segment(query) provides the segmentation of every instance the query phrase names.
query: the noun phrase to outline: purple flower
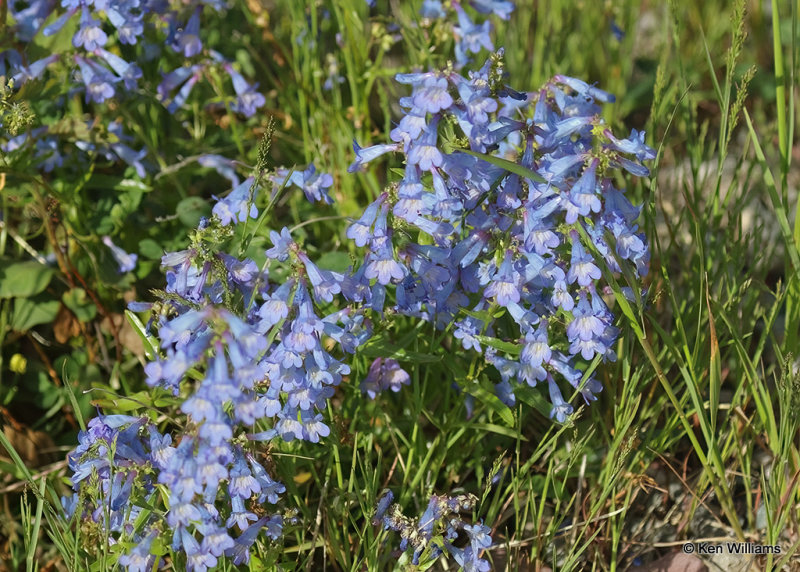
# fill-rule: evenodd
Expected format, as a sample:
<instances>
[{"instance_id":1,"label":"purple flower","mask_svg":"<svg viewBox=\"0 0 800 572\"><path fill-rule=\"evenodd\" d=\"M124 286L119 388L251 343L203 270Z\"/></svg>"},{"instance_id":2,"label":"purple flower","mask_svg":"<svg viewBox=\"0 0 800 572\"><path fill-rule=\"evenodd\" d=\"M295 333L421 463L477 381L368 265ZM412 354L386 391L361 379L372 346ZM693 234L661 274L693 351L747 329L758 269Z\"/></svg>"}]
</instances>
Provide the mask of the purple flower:
<instances>
[{"instance_id":1,"label":"purple flower","mask_svg":"<svg viewBox=\"0 0 800 572\"><path fill-rule=\"evenodd\" d=\"M408 373L400 367L399 363L393 359L376 358L371 364L367 375L360 385L361 391L367 394L373 400L377 394L388 389L394 392L399 392L402 386L410 384L410 377Z\"/></svg>"}]
</instances>

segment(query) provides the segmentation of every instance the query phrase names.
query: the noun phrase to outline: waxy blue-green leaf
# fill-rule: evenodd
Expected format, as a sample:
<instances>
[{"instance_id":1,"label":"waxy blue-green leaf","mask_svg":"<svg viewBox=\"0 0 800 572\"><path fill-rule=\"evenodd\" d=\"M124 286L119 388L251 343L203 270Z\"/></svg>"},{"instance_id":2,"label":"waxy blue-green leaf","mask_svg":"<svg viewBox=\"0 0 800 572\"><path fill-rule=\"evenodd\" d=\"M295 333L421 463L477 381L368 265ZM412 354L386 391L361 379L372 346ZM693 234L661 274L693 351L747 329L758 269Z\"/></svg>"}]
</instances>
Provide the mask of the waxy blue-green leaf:
<instances>
[{"instance_id":1,"label":"waxy blue-green leaf","mask_svg":"<svg viewBox=\"0 0 800 572\"><path fill-rule=\"evenodd\" d=\"M543 177L534 171L514 162L502 158L465 149L462 149L458 152L464 153L485 161L509 172L536 182L543 183L547 182Z\"/></svg>"}]
</instances>

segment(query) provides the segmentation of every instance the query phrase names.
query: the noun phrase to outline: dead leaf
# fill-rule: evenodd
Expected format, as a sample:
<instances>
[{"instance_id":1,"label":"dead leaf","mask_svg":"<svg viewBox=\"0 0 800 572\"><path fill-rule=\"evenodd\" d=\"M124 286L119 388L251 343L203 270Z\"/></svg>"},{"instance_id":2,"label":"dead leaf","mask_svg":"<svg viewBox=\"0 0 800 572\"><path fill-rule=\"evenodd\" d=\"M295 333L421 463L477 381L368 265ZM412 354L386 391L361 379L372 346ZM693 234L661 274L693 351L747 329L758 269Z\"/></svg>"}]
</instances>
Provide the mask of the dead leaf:
<instances>
[{"instance_id":1,"label":"dead leaf","mask_svg":"<svg viewBox=\"0 0 800 572\"><path fill-rule=\"evenodd\" d=\"M71 338L76 337L80 334L80 328L78 320L72 312L62 304L54 321L53 325L54 335L58 343L64 344L68 342Z\"/></svg>"}]
</instances>

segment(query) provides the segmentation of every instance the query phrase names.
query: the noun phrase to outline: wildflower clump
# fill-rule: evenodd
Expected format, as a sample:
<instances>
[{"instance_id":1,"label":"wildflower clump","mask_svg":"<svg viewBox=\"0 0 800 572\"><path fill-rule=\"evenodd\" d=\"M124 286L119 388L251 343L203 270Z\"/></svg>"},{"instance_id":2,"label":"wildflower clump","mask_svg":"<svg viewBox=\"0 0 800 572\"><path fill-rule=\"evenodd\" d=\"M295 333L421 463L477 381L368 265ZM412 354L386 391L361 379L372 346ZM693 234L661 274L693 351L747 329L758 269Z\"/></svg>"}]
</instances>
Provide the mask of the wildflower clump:
<instances>
[{"instance_id":1,"label":"wildflower clump","mask_svg":"<svg viewBox=\"0 0 800 572\"><path fill-rule=\"evenodd\" d=\"M393 530L401 535L400 551L412 550L411 564L419 565L435 561L445 550L452 555L458 564L466 571L486 572L490 570L489 562L481 557L482 552L492 545L491 529L483 524L470 524L461 518L461 513L475 510L478 500L474 495L466 494L452 496L446 495L432 495L424 512L419 518L409 518L402 513L402 508L397 504L392 504L393 494L387 490L379 501L373 520L373 524L382 523L386 530ZM460 536L467 538L467 545L457 548L456 541Z\"/></svg>"},{"instance_id":2,"label":"wildflower clump","mask_svg":"<svg viewBox=\"0 0 800 572\"><path fill-rule=\"evenodd\" d=\"M318 267L286 227L268 232L272 246L263 253L263 265L235 255L234 227L259 217L255 198L261 180L300 187L311 202L328 202L332 177L313 168L246 179L219 201L191 235L189 248L162 257L167 283L150 323L157 331L159 354L146 366L147 384L179 398L174 440L145 421L113 419L108 431L86 433L72 458L73 486L83 495L94 495L97 509L81 514L115 532L114 541L141 542L167 534L171 550L184 554L188 569L205 570L225 554L237 563L248 562L248 549L263 528L273 540L281 536L283 519L279 513L265 514L261 503L276 504L285 489L256 458L262 444L275 438L318 442L331 434L323 412L350 369L350 357L373 336L373 320L389 313L426 321L447 332L466 350L476 351L497 370L496 393L505 404L513 405L515 387L547 383L552 417L563 423L574 409L561 392L558 380L565 380L590 403L603 386L583 370L580 360L615 360L613 344L620 332L603 297L602 269L646 275L650 251L635 222L640 212L611 181L618 168L643 177L648 171L641 163L655 155L637 132L618 140L599 117L600 105L613 96L572 77L556 76L538 92L518 92L502 84L502 53L497 53L479 70L464 76L452 70L397 75L413 91L400 101L406 113L389 136L394 142L356 149L352 172L390 151L405 157L404 177L377 197L345 233L364 254L346 273ZM475 505L467 497L434 497L422 519L411 522L395 508L383 520L385 526L401 533L403 547L412 546L415 563L424 551L448 550L465 569L487 570L479 554L492 543L485 526L466 525L454 516L434 535L434 523ZM389 355L375 359L359 385L373 399L383 390L399 391L412 377ZM132 527L138 513L129 507L119 514L97 511L102 505L121 508L129 502L124 487L139 487L143 493L130 498L149 498L156 483L168 486L163 517L150 512L145 526ZM463 531L470 543L462 549L452 543ZM109 457L112 442L128 445ZM271 267L282 269L279 280L270 279ZM138 562L135 550L124 558Z\"/></svg>"},{"instance_id":3,"label":"wildflower clump","mask_svg":"<svg viewBox=\"0 0 800 572\"><path fill-rule=\"evenodd\" d=\"M351 225L347 234L360 246L367 246L362 275L363 291L380 291L373 309L382 311L387 287L394 288L393 312L433 322L439 329L450 329L463 348L479 352L498 371L497 394L509 406L515 402L514 387L546 382L552 405L551 416L562 423L573 410L556 381L563 378L590 403L603 386L579 367L580 360L616 360L613 345L620 333L604 297L601 267L620 274L627 263L638 278L646 275L650 258L646 240L635 224L640 212L614 184L617 170L644 177L650 172L641 163L656 156L635 129L627 139L617 139L600 116L601 104L615 100L613 96L580 80L558 75L537 92L519 92L503 85L502 50L491 57L481 69L465 76L451 70L396 75L396 81L411 86L411 94L399 101L405 113L389 136L394 141L364 148L354 143L356 158L350 171L356 171L385 153L400 153L405 161L405 176L364 210L364 215ZM403 240L395 240L401 229Z\"/></svg>"}]
</instances>

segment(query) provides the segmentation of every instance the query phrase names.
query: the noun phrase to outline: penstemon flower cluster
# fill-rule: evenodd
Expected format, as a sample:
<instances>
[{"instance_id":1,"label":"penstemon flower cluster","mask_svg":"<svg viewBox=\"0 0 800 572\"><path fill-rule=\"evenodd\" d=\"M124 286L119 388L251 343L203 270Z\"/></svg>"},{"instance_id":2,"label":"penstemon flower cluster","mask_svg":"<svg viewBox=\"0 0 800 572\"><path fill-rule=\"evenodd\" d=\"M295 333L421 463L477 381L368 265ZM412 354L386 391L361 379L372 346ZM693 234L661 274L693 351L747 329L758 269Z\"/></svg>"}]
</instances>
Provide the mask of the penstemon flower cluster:
<instances>
[{"instance_id":1,"label":"penstemon flower cluster","mask_svg":"<svg viewBox=\"0 0 800 572\"><path fill-rule=\"evenodd\" d=\"M203 44L200 35L201 18L205 7L219 12L225 9L225 3L218 0L195 0L179 3L156 0L127 0L112 2L105 0L62 0L59 5L64 10L50 25L42 26L57 10L55 2L47 0L36 0L20 11L13 2L10 11L14 23L11 30L19 41L29 42L40 32L45 36L56 34L72 20L77 20L78 26L71 39L76 51L72 58L79 71L86 102L100 103L136 90L143 75L138 64L126 61L119 53L121 46L143 44L151 59L163 44L188 59L203 54ZM210 49L207 57L199 64L180 67L166 74L158 92L164 100L173 89L183 86L168 107L171 112L181 106L206 67L215 63L230 76L237 98L233 109L249 117L265 102L224 57ZM28 64L20 51L12 49L0 54L0 75L8 76L18 85L41 77L47 68L60 58L55 54ZM166 36L162 42L155 42L144 34L149 29ZM114 51L105 49L116 43Z\"/></svg>"},{"instance_id":2,"label":"penstemon flower cluster","mask_svg":"<svg viewBox=\"0 0 800 572\"><path fill-rule=\"evenodd\" d=\"M348 230L348 236L367 249L362 284L372 278L381 291L372 309L381 311L387 286L395 290L393 312L434 322L441 329L450 328L464 349L479 351L500 375L496 393L508 405L514 404L514 386L546 382L552 405L551 416L562 422L574 410L562 395L556 378L563 378L590 403L603 386L577 366L580 359L615 360L613 345L620 332L603 297L601 264L618 273L628 263L640 278L648 272L649 249L635 222L640 212L613 183L616 170L623 169L639 177L650 173L641 163L656 156L644 142L644 134L633 131L627 139L617 139L600 116L600 103L614 101L611 95L574 77L556 76L538 92L521 93L502 85L502 52L497 53L478 71L465 77L452 70L398 75L397 81L412 86L412 94L400 101L406 113L389 136L395 142L363 148L356 144L352 172L387 152L403 154L406 176L371 204ZM492 344L499 338L515 344Z\"/></svg>"},{"instance_id":3,"label":"penstemon flower cluster","mask_svg":"<svg viewBox=\"0 0 800 572\"><path fill-rule=\"evenodd\" d=\"M400 534L402 540L399 547L401 551L413 550L411 563L418 566L422 562L434 562L445 550L452 555L463 570L470 572L488 572L490 568L489 562L481 558L481 553L492 545L491 529L482 523L470 524L461 519L460 513L473 511L479 502L476 496L467 494L453 496L445 495L432 495L424 512L418 519L410 518L403 515L401 507L392 503L394 497L392 491L386 491L379 501L372 522L374 524L382 523L386 530L392 530ZM456 547L454 542L462 532L470 542L463 548Z\"/></svg>"},{"instance_id":4,"label":"penstemon flower cluster","mask_svg":"<svg viewBox=\"0 0 800 572\"><path fill-rule=\"evenodd\" d=\"M67 511L123 547L119 562L129 570L153 570L164 546L184 556L188 570L206 570L228 557L236 564L249 562L249 550L261 534L278 541L289 518L275 508L285 490L258 453L271 440L320 442L331 433L325 418L328 401L351 374L350 361L390 314L428 322L489 364L498 397L511 407L518 386L547 385L552 417L563 423L574 409L561 392L565 383L590 403L603 388L584 368L588 360L616 360L613 346L620 333L605 299L602 270L646 276L650 250L636 223L640 212L614 184L621 169L635 176L649 175L642 163L656 156L639 131L618 139L601 118L601 105L614 97L578 79L557 75L537 92L518 92L505 84L501 49L476 72L459 73L469 56L490 47L488 23L474 25L458 1L448 4L459 20L456 64L443 70L396 75L411 93L399 101L404 113L385 142L363 148L354 142L353 173L385 154L398 154L404 161L403 178L390 184L345 231L362 255L346 273L318 267L288 228L270 230L271 247L263 253L263 265L233 253L249 222L260 217L255 198L263 183L299 186L309 201L329 203L333 177L310 166L301 172L281 169L239 182L232 161L212 154L201 159L231 180L233 188L193 232L187 249L163 255L166 285L155 304L133 304L132 310L151 309L159 354L144 368L148 385L172 393L177 409L156 425L155 417L101 416L91 422L69 459L75 496L63 500ZM389 494L380 501L374 522L401 534L401 550L413 549L412 562L449 552L464 570L489 570L481 553L492 545L489 527L464 522L458 514L475 508L474 496L434 496L420 519L405 518ZM372 400L385 390L399 392L412 378L398 361L386 355L373 361L358 385ZM167 72L158 93L174 109L181 105L207 64L201 63ZM109 9L94 2L66 4L67 17L81 13L80 46L102 38L90 24L96 13L110 17ZM240 113L251 115L263 102L228 63L209 52L210 61L231 73ZM198 54L199 3L184 27L169 33L170 45L188 57ZM510 2L474 0L468 3L479 12L508 17ZM103 149L135 165L140 159L119 134L117 146ZM106 240L122 271L130 270L137 260ZM446 15L441 2L425 1L422 16L435 19ZM469 542L458 549L459 534Z\"/></svg>"},{"instance_id":5,"label":"penstemon flower cluster","mask_svg":"<svg viewBox=\"0 0 800 572\"><path fill-rule=\"evenodd\" d=\"M185 250L164 255L167 283L151 325L157 328L161 354L145 367L148 385L165 389L181 399L175 435L161 434L147 417L100 416L79 436L80 446L69 456L73 487L79 494L64 502L70 515L80 506L80 517L111 534L112 541L135 546L119 560L130 570L152 569L156 558L147 551L156 537L185 556L188 570L207 570L225 555L238 565L249 561L249 548L263 529L272 540L281 537L284 518L279 514L265 514L264 503L276 504L286 487L269 475L257 457L258 444L276 438L317 442L331 433L321 416L335 388L350 370L322 340L334 340L342 353L351 353L368 338L372 327L362 311L347 308L322 315L316 310L340 292L343 275L318 268L292 239L288 229L272 233L274 247L265 252L266 259L291 265L290 277L278 284L271 281L267 270L259 268L253 260L236 258L223 249L233 234L233 226L259 216L252 197L258 183L249 177L216 204L209 219L202 220ZM279 174L274 178L296 184L308 195L322 199L331 183L329 176L311 167L294 178ZM167 486L166 515L140 518L143 508L154 500L156 483ZM152 309L152 304L133 303L132 310ZM131 261L122 251L115 253L122 265Z\"/></svg>"},{"instance_id":6,"label":"penstemon flower cluster","mask_svg":"<svg viewBox=\"0 0 800 572\"><path fill-rule=\"evenodd\" d=\"M258 85L249 83L230 61L216 50L204 48L200 35L201 20L204 12L225 10L226 4L217 0L193 0L189 2L171 2L160 0L128 0L111 2L107 0L63 0L59 3L48 0L38 0L30 3L11 2L9 8L12 24L9 28L10 37L23 45L31 43L36 35L51 36L59 32L72 21L78 22L72 37L74 52L67 56L55 54L30 62L26 50L11 48L0 52L0 77L17 89L29 81L42 79L47 71L60 63L73 72L67 84L71 92L83 92L86 104L102 104L144 93L143 72L136 61L153 60L167 48L181 63L171 70L161 70L162 79L156 89L158 99L171 114L184 107L195 85L204 77L229 77L235 97L230 98L229 109L249 119L265 104L265 97L257 91ZM47 173L64 164L60 141L63 134L49 126L42 126L10 139L0 146L6 154L30 144L41 169ZM98 145L94 136L75 144L84 153L99 153L112 161L121 160L135 168L139 177L145 177L144 150L137 151L128 146L131 137L123 134L121 125L114 120L105 126L112 142L106 145ZM138 58L128 62L124 56L138 49ZM95 125L92 120L88 125L91 131ZM59 14L48 26L44 24Z\"/></svg>"}]
</instances>

